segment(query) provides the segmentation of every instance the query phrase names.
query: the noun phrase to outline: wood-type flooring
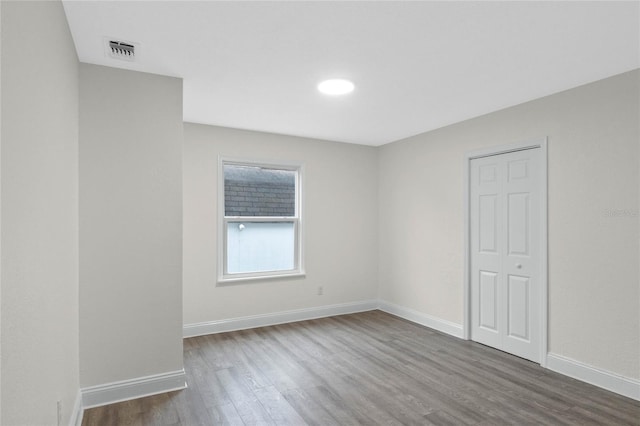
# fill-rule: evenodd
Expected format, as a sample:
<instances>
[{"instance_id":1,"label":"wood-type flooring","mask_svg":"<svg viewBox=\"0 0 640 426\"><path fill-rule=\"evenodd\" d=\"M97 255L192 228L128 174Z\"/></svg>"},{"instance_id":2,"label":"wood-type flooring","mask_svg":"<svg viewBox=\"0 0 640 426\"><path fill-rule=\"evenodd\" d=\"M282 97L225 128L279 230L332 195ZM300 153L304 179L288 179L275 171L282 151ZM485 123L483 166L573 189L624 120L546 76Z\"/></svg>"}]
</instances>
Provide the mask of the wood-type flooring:
<instances>
[{"instance_id":1,"label":"wood-type flooring","mask_svg":"<svg viewBox=\"0 0 640 426\"><path fill-rule=\"evenodd\" d=\"M188 389L85 410L82 426L171 425L452 425L640 425L640 402L604 390L553 372L533 363L474 342L461 340L379 311L361 313L185 339L184 344L184 359Z\"/></svg>"}]
</instances>

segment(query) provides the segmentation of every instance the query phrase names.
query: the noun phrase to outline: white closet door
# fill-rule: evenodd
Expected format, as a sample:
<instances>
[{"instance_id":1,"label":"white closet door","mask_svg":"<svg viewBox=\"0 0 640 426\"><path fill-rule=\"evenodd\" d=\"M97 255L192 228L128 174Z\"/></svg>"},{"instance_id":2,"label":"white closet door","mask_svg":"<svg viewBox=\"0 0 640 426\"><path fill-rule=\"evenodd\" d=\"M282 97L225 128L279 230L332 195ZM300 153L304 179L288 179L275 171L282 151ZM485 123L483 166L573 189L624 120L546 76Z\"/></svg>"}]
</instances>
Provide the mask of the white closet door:
<instances>
[{"instance_id":1,"label":"white closet door","mask_svg":"<svg viewBox=\"0 0 640 426\"><path fill-rule=\"evenodd\" d=\"M470 179L471 331L472 339L536 362L540 360L540 285L539 210L539 193L538 176L539 148L520 151L475 159L471 161Z\"/></svg>"}]
</instances>

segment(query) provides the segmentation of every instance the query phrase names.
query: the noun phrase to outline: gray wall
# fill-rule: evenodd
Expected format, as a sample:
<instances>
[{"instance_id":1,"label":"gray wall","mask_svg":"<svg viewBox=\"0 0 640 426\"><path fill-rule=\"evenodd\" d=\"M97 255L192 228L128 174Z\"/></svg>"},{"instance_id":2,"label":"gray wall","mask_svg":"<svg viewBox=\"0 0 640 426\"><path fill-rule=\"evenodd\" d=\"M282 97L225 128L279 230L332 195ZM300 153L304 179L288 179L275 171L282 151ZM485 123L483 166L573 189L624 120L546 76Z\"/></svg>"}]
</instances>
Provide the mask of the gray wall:
<instances>
[{"instance_id":1,"label":"gray wall","mask_svg":"<svg viewBox=\"0 0 640 426\"><path fill-rule=\"evenodd\" d=\"M182 80L174 78L91 65L81 64L80 69L80 360L82 387L176 371L183 369L182 358L182 150L183 134L182 111Z\"/></svg>"},{"instance_id":2,"label":"gray wall","mask_svg":"<svg viewBox=\"0 0 640 426\"><path fill-rule=\"evenodd\" d=\"M2 264L1 260L2 256L1 252L2 240L0 236L0 423L2 422L2 341L1 337L2 323L2 282L1 278ZM2 99L2 43L2 5L0 2L0 99ZM0 189L1 187L2 175L1 162L2 140L2 113L0 112ZM0 235L1 235L2 220L1 217L2 204L1 189L0 192ZM1 112L1 104L0 106L0 110Z\"/></svg>"},{"instance_id":3,"label":"gray wall","mask_svg":"<svg viewBox=\"0 0 640 426\"><path fill-rule=\"evenodd\" d=\"M2 93L1 166L1 279L2 415L0 423L4 425L57 425L57 400L62 402L62 424L68 424L79 388L78 351L78 63L61 2L3 2L0 6L2 13L1 36L2 42L1 79Z\"/></svg>"},{"instance_id":4,"label":"gray wall","mask_svg":"<svg viewBox=\"0 0 640 426\"><path fill-rule=\"evenodd\" d=\"M437 318L461 324L463 320L463 218L463 158L466 151L544 136L549 136L548 155L549 351L613 373L636 379L640 378L640 304L638 260L639 254L638 232L639 180L638 169L640 70L620 75L381 147L379 153L379 190L380 238L379 243L380 295L382 299ZM627 211L627 215L609 215L612 210Z\"/></svg>"},{"instance_id":5,"label":"gray wall","mask_svg":"<svg viewBox=\"0 0 640 426\"><path fill-rule=\"evenodd\" d=\"M377 298L377 148L294 137L185 123L184 160L184 323L189 324L373 299ZM268 163L281 161L303 163L303 195L302 218L304 225L305 278L294 278L221 286L217 286L217 236L218 156L261 161ZM317 296L317 286L324 286L324 295Z\"/></svg>"}]
</instances>

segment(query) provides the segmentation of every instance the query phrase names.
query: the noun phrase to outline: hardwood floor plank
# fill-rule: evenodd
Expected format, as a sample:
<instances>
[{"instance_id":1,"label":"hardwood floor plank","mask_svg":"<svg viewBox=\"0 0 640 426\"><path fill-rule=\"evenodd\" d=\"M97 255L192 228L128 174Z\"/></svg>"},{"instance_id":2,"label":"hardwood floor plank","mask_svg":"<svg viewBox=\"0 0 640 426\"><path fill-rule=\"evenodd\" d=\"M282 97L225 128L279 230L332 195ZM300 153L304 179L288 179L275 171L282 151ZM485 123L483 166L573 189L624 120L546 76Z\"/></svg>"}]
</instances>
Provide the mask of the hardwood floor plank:
<instances>
[{"instance_id":1,"label":"hardwood floor plank","mask_svg":"<svg viewBox=\"0 0 640 426\"><path fill-rule=\"evenodd\" d=\"M327 396L332 396L335 400L340 402L338 408L348 413L349 417L354 419L361 424L375 424L379 422L386 424L402 424L387 411L380 407L379 401L373 400L356 384L347 376L335 370L330 364L317 361L308 361L303 363L308 370L310 375L314 375L322 380L324 384L315 389L320 389L326 392ZM332 414L337 407L330 405L326 407Z\"/></svg>"},{"instance_id":2,"label":"hardwood floor plank","mask_svg":"<svg viewBox=\"0 0 640 426\"><path fill-rule=\"evenodd\" d=\"M209 408L209 413L213 423L213 425L227 426L231 426L244 425L241 417L238 413L235 407L232 403L226 403L228 404L216 405Z\"/></svg>"},{"instance_id":3,"label":"hardwood floor plank","mask_svg":"<svg viewBox=\"0 0 640 426\"><path fill-rule=\"evenodd\" d=\"M292 425L292 426L305 424L304 420L294 408L289 403L279 391L275 387L271 386L270 387L262 388L255 391L254 392L258 399L269 415L272 421L278 425Z\"/></svg>"},{"instance_id":4,"label":"hardwood floor plank","mask_svg":"<svg viewBox=\"0 0 640 426\"><path fill-rule=\"evenodd\" d=\"M282 362L274 351L264 342L255 342L250 345L246 345L244 349L248 355L256 360L260 363L260 367L262 372L277 389L281 391L298 387L300 383L291 377L297 372L289 368L287 362Z\"/></svg>"},{"instance_id":5,"label":"hardwood floor plank","mask_svg":"<svg viewBox=\"0 0 640 426\"><path fill-rule=\"evenodd\" d=\"M339 425L353 425L366 424L365 421L359 413L354 411L348 407L348 403L345 399L323 386L317 386L319 387L308 388L304 391L309 395L311 399L315 401L333 416Z\"/></svg>"},{"instance_id":6,"label":"hardwood floor plank","mask_svg":"<svg viewBox=\"0 0 640 426\"><path fill-rule=\"evenodd\" d=\"M261 425L274 424L268 413L261 404L249 385L247 384L241 371L233 367L225 370L220 370L216 373L221 383L227 391L232 402L245 425Z\"/></svg>"},{"instance_id":7,"label":"hardwood floor plank","mask_svg":"<svg viewBox=\"0 0 640 426\"><path fill-rule=\"evenodd\" d=\"M233 335L237 351L233 354L236 358L236 365L239 366L238 370L241 371L246 383L253 389L260 389L269 386L273 384L269 378L264 372L264 367L263 357L250 350L251 346L262 341L252 339L253 334L242 334L238 333Z\"/></svg>"},{"instance_id":8,"label":"hardwood floor plank","mask_svg":"<svg viewBox=\"0 0 640 426\"><path fill-rule=\"evenodd\" d=\"M229 404L230 400L228 394L217 378L215 370L209 367L205 359L206 357L200 348L191 352L189 356L185 352L185 365L190 365L189 369L185 370L187 374L187 381L188 385L200 394L203 400L208 406Z\"/></svg>"},{"instance_id":9,"label":"hardwood floor plank","mask_svg":"<svg viewBox=\"0 0 640 426\"><path fill-rule=\"evenodd\" d=\"M264 342L260 348L264 351L265 356L285 375L287 379L291 379L293 388L299 387L303 388L320 386L323 383L316 377L307 374L306 370L299 364L298 359L293 353L276 338L272 338ZM279 387L280 391L283 389Z\"/></svg>"},{"instance_id":10,"label":"hardwood floor plank","mask_svg":"<svg viewBox=\"0 0 640 426\"><path fill-rule=\"evenodd\" d=\"M640 402L595 387L542 368L536 364L477 343L460 340L379 311L361 313L185 339L184 359L189 389L86 410L82 426L97 426L292 425L463 425L486 426L509 425L597 425L640 426Z\"/></svg>"},{"instance_id":11,"label":"hardwood floor plank","mask_svg":"<svg viewBox=\"0 0 640 426\"><path fill-rule=\"evenodd\" d=\"M289 388L282 393L289 403L304 420L305 424L312 426L327 426L338 425L337 420L331 415L330 411L326 409L315 401L316 400L308 395L307 392L301 389L293 388Z\"/></svg>"},{"instance_id":12,"label":"hardwood floor plank","mask_svg":"<svg viewBox=\"0 0 640 426\"><path fill-rule=\"evenodd\" d=\"M521 418L521 421L528 421L547 422L552 421L556 424L564 424L559 418L554 419L552 414L554 410L560 413L566 410L566 405L556 404L553 400L532 392L515 380L503 380L501 376L488 371L485 367L481 367L478 363L468 363L457 365L457 373L448 374L447 383L459 392L464 392L469 398L477 400L479 405L485 410L489 409L507 414L509 418ZM446 359L451 363L455 363L455 357L448 357L438 353L437 359ZM495 390L491 395L491 399L487 398L486 387L490 387ZM541 408L545 408L541 413L542 419L532 414ZM411 366L416 369L421 369L423 362ZM413 375L419 377L419 371L414 370ZM482 379L474 379L474 375L480 375ZM428 378L421 377L421 381L428 381ZM434 377L438 373L431 372Z\"/></svg>"},{"instance_id":13,"label":"hardwood floor plank","mask_svg":"<svg viewBox=\"0 0 640 426\"><path fill-rule=\"evenodd\" d=\"M143 424L151 426L165 426L180 425L180 420L171 400L171 396L178 392L171 392L140 399L141 403L141 407L143 414Z\"/></svg>"},{"instance_id":14,"label":"hardwood floor plank","mask_svg":"<svg viewBox=\"0 0 640 426\"><path fill-rule=\"evenodd\" d=\"M446 426L456 426L461 424L461 420L453 416L442 410L439 410L432 413L430 413L424 416L425 423L429 425ZM479 424L474 422L473 424ZM468 422L464 424L469 424Z\"/></svg>"},{"instance_id":15,"label":"hardwood floor plank","mask_svg":"<svg viewBox=\"0 0 640 426\"><path fill-rule=\"evenodd\" d=\"M206 405L201 396L195 388L188 388L181 391L171 393L170 398L171 404L173 407L178 418L178 424L182 425L203 426L212 424Z\"/></svg>"},{"instance_id":16,"label":"hardwood floor plank","mask_svg":"<svg viewBox=\"0 0 640 426\"><path fill-rule=\"evenodd\" d=\"M106 411L108 407L104 406L100 406L102 407L97 407L85 410L83 418L82 426L100 426L104 422L108 420Z\"/></svg>"}]
</instances>

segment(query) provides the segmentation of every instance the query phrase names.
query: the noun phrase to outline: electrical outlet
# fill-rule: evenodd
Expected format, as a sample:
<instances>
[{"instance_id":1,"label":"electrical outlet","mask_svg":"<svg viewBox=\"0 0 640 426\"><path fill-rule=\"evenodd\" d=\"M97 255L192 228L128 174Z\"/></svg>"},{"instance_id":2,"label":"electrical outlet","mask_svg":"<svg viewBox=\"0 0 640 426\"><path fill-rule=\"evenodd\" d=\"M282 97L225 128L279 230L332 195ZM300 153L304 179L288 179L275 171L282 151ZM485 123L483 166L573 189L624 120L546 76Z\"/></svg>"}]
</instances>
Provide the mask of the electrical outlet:
<instances>
[{"instance_id":1,"label":"electrical outlet","mask_svg":"<svg viewBox=\"0 0 640 426\"><path fill-rule=\"evenodd\" d=\"M60 426L62 425L62 402L63 401L59 400L57 402L57 425Z\"/></svg>"},{"instance_id":2,"label":"electrical outlet","mask_svg":"<svg viewBox=\"0 0 640 426\"><path fill-rule=\"evenodd\" d=\"M317 291L317 295L323 295L323 286L318 286Z\"/></svg>"}]
</instances>

